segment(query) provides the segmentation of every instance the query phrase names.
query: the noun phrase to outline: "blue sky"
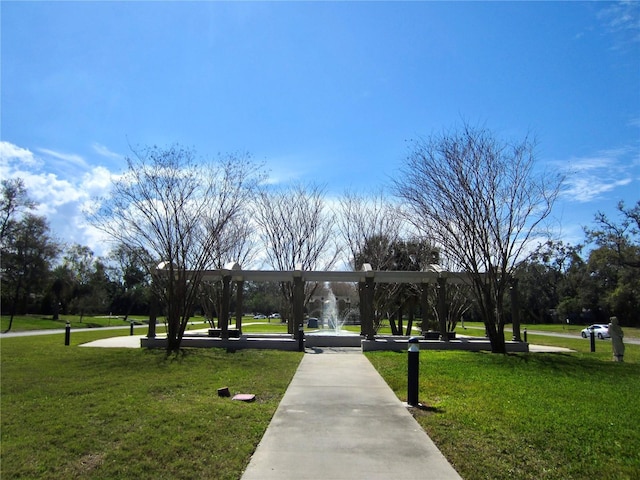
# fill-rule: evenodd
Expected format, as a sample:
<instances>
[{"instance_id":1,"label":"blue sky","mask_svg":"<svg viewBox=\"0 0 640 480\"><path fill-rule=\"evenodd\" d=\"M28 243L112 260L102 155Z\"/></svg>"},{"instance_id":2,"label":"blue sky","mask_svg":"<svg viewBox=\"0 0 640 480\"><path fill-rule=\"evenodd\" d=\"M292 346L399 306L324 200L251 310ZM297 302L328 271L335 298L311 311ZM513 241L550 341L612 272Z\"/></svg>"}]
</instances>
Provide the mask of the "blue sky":
<instances>
[{"instance_id":1,"label":"blue sky","mask_svg":"<svg viewBox=\"0 0 640 480\"><path fill-rule=\"evenodd\" d=\"M1 177L22 176L59 238L87 244L102 253L98 235L82 221L81 208L109 187L109 174L120 172L132 145L180 143L194 148L204 157L223 152L247 151L270 170L273 182L312 181L326 184L329 195L338 195L348 188L363 190L386 186L408 153L409 140L450 129L464 121L489 128L503 139L521 139L528 134L537 137L540 168L560 169L569 176L555 213L560 236L572 243L583 241L581 226L590 224L597 210L614 214L619 199L633 205L640 197L640 3L634 2L141 2L1 2L1 7Z\"/></svg>"}]
</instances>

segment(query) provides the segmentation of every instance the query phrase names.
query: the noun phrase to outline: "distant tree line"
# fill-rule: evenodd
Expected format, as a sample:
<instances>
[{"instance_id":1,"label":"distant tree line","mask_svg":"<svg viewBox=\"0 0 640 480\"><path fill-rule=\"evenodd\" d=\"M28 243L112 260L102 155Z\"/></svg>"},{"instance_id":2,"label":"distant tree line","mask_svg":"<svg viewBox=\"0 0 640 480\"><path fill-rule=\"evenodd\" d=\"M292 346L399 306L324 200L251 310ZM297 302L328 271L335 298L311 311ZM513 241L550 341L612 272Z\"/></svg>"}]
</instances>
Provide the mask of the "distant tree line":
<instances>
[{"instance_id":1,"label":"distant tree line","mask_svg":"<svg viewBox=\"0 0 640 480\"><path fill-rule=\"evenodd\" d=\"M617 219L596 213L582 245L568 245L545 237L543 227L563 181L558 175L541 175L534 167L534 144L527 139L513 143L497 140L491 132L467 126L415 142L391 188L393 194L345 192L338 200L330 203L323 187L313 183L282 186L269 185L262 167L245 154L232 154L209 160L199 159L194 151L178 146L141 148L127 159L127 170L114 181L110 195L96 201L97 208L89 214L91 222L114 241L108 257L97 257L86 245L65 245L54 237L45 218L34 213L36 207L20 179L3 180L0 206L2 314L12 316L29 313L47 315L148 315L151 304L160 304L167 319L171 351L178 350L189 317L199 312L213 323L221 307L221 285L184 274L188 270L217 269L234 260L244 268L324 270L342 266L359 270L367 262L375 270L421 270L434 263L444 270L466 272L473 278L468 286L448 288L447 326L451 330L460 319L484 321L495 352L504 352L504 325L510 321L509 290L517 284L523 323L605 321L614 313L624 325L640 326L640 201L630 208L619 203ZM375 324L389 319L394 334L408 333L415 321L437 322L438 311L421 312L415 285L377 285L374 294ZM290 315L291 285L246 283L243 303L247 312L280 313L285 321ZM319 285L306 285L305 300L311 303Z\"/></svg>"}]
</instances>

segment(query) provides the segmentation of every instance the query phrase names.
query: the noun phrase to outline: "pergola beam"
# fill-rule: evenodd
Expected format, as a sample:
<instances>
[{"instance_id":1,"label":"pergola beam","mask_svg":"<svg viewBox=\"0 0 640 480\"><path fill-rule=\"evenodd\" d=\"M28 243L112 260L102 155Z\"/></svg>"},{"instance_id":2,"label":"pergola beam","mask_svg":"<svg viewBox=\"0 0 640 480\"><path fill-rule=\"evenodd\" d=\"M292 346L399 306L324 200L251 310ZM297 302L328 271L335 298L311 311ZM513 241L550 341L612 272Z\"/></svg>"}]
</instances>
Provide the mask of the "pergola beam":
<instances>
[{"instance_id":1,"label":"pergola beam","mask_svg":"<svg viewBox=\"0 0 640 480\"><path fill-rule=\"evenodd\" d=\"M237 269L231 270L220 269L202 271L202 280L209 281L221 281L225 275L231 275L233 281L253 281L264 282L268 281L281 282L293 282L294 277L302 278L302 282L349 282L353 283L364 282L368 278L373 278L374 283L409 283L413 284L430 283L436 283L439 278L446 278L448 284L468 284L471 280L469 275L464 273L425 271L370 271L366 272L360 271L309 271L293 270L289 271L253 270L245 270Z\"/></svg>"}]
</instances>

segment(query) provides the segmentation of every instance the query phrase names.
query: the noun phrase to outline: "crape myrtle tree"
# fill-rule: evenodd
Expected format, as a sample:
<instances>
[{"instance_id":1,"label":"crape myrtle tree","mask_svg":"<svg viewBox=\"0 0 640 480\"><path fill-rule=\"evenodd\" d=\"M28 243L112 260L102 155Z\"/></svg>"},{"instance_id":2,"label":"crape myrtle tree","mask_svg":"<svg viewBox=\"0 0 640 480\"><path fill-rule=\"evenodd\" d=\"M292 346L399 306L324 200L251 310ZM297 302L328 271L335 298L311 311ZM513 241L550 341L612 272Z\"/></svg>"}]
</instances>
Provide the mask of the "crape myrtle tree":
<instances>
[{"instance_id":1,"label":"crape myrtle tree","mask_svg":"<svg viewBox=\"0 0 640 480\"><path fill-rule=\"evenodd\" d=\"M347 191L339 198L337 222L344 252L347 256L346 260L355 271L361 270L364 263L371 265L373 270L392 270L394 262L394 255L392 245L399 241L402 230L403 221L396 208L380 190L371 194L364 194L351 191ZM373 295L373 314L374 330L377 332L387 314L389 301L389 285L375 284ZM391 322L392 329L396 333L395 324ZM363 305L360 305L362 315Z\"/></svg>"},{"instance_id":2,"label":"crape myrtle tree","mask_svg":"<svg viewBox=\"0 0 640 480\"><path fill-rule=\"evenodd\" d=\"M245 204L240 212L229 221L225 229L217 235L212 250L212 264L213 268L221 269L231 259L239 264L242 268L247 269L253 264L258 250L254 230L249 217L248 204ZM199 301L204 315L213 329L215 327L214 316L219 316L222 308L222 287L221 282L203 281L200 286ZM234 281L231 287L232 289L243 288Z\"/></svg>"},{"instance_id":3,"label":"crape myrtle tree","mask_svg":"<svg viewBox=\"0 0 640 480\"><path fill-rule=\"evenodd\" d=\"M423 321L429 322L425 325L431 329L439 330L442 323L446 325L446 332L454 332L457 324L470 310L473 304L473 297L470 285L460 283L448 284L446 286L445 300L447 307L443 313L438 307L439 289L437 283L431 283L427 289L427 299L428 311L423 312ZM425 251L428 255L420 270L424 270L428 265L437 265L444 271L450 271L454 269L452 262L435 247L427 243L430 249ZM440 315L444 313L445 317L441 323ZM423 331L427 330L423 324Z\"/></svg>"},{"instance_id":4,"label":"crape myrtle tree","mask_svg":"<svg viewBox=\"0 0 640 480\"><path fill-rule=\"evenodd\" d=\"M417 285L398 283L400 284L389 284L381 286L387 291L387 311L392 334L397 335L404 335L403 318L404 314L408 313L408 321L406 335L410 335L412 330L414 311L419 298L419 291ZM429 264L438 263L432 259L436 252L426 239L414 238L398 239L391 244L391 255L392 261L389 270L400 271L420 271L425 269ZM393 319L397 318L397 324Z\"/></svg>"},{"instance_id":5,"label":"crape myrtle tree","mask_svg":"<svg viewBox=\"0 0 640 480\"><path fill-rule=\"evenodd\" d=\"M303 270L328 270L334 265L338 255L338 251L334 241L334 218L327 209L323 187L313 184L293 186L279 189L267 186L260 189L254 207L254 217L264 248L265 262L275 270L291 271L300 265ZM280 286L283 302L281 312L282 320L286 321L292 318L293 286L291 282L282 282ZM315 285L305 285L305 305L309 300L315 290ZM293 322L289 321L289 333L295 334Z\"/></svg>"},{"instance_id":6,"label":"crape myrtle tree","mask_svg":"<svg viewBox=\"0 0 640 480\"><path fill-rule=\"evenodd\" d=\"M386 270L393 261L389 246L399 238L402 230L403 221L396 208L384 195L381 190L370 195L347 191L339 199L339 214L337 218L340 236L345 247L344 251L348 256L347 260L355 272L361 269L363 263L370 263L374 270Z\"/></svg>"},{"instance_id":7,"label":"crape myrtle tree","mask_svg":"<svg viewBox=\"0 0 640 480\"><path fill-rule=\"evenodd\" d=\"M413 141L412 149L394 182L395 194L405 202L408 219L419 229L428 231L428 235L458 267L470 275L476 301L494 353L506 353L504 330L506 318L503 303L510 286L510 277L518 263L526 257L532 242L539 240L544 220L548 217L561 185L561 177L535 170L534 143L526 136L522 141L510 142L498 140L490 130L473 127L465 123L460 129Z\"/></svg>"},{"instance_id":8,"label":"crape myrtle tree","mask_svg":"<svg viewBox=\"0 0 640 480\"><path fill-rule=\"evenodd\" d=\"M164 148L155 146L133 150L133 155L127 158L127 170L113 181L111 194L90 217L94 225L111 236L119 244L128 247L133 254L139 249L148 253L157 263L157 268L151 268L155 294L165 308L167 327L167 354L178 351L188 322L198 298L203 270L213 268L218 239L242 212L250 194L260 179L259 168L247 154L229 154L210 161L198 159L194 150L177 145Z\"/></svg>"}]
</instances>

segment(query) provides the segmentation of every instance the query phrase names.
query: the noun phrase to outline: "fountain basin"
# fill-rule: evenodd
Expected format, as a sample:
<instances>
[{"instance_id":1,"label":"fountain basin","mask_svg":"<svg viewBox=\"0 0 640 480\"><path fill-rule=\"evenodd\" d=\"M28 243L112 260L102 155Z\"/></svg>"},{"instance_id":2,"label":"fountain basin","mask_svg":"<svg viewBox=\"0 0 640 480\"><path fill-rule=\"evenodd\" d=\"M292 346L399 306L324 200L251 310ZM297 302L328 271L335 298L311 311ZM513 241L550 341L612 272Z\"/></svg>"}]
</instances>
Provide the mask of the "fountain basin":
<instances>
[{"instance_id":1,"label":"fountain basin","mask_svg":"<svg viewBox=\"0 0 640 480\"><path fill-rule=\"evenodd\" d=\"M319 331L305 332L305 346L310 347L361 347L361 343L362 339L360 335L356 333L344 330L317 330Z\"/></svg>"}]
</instances>

